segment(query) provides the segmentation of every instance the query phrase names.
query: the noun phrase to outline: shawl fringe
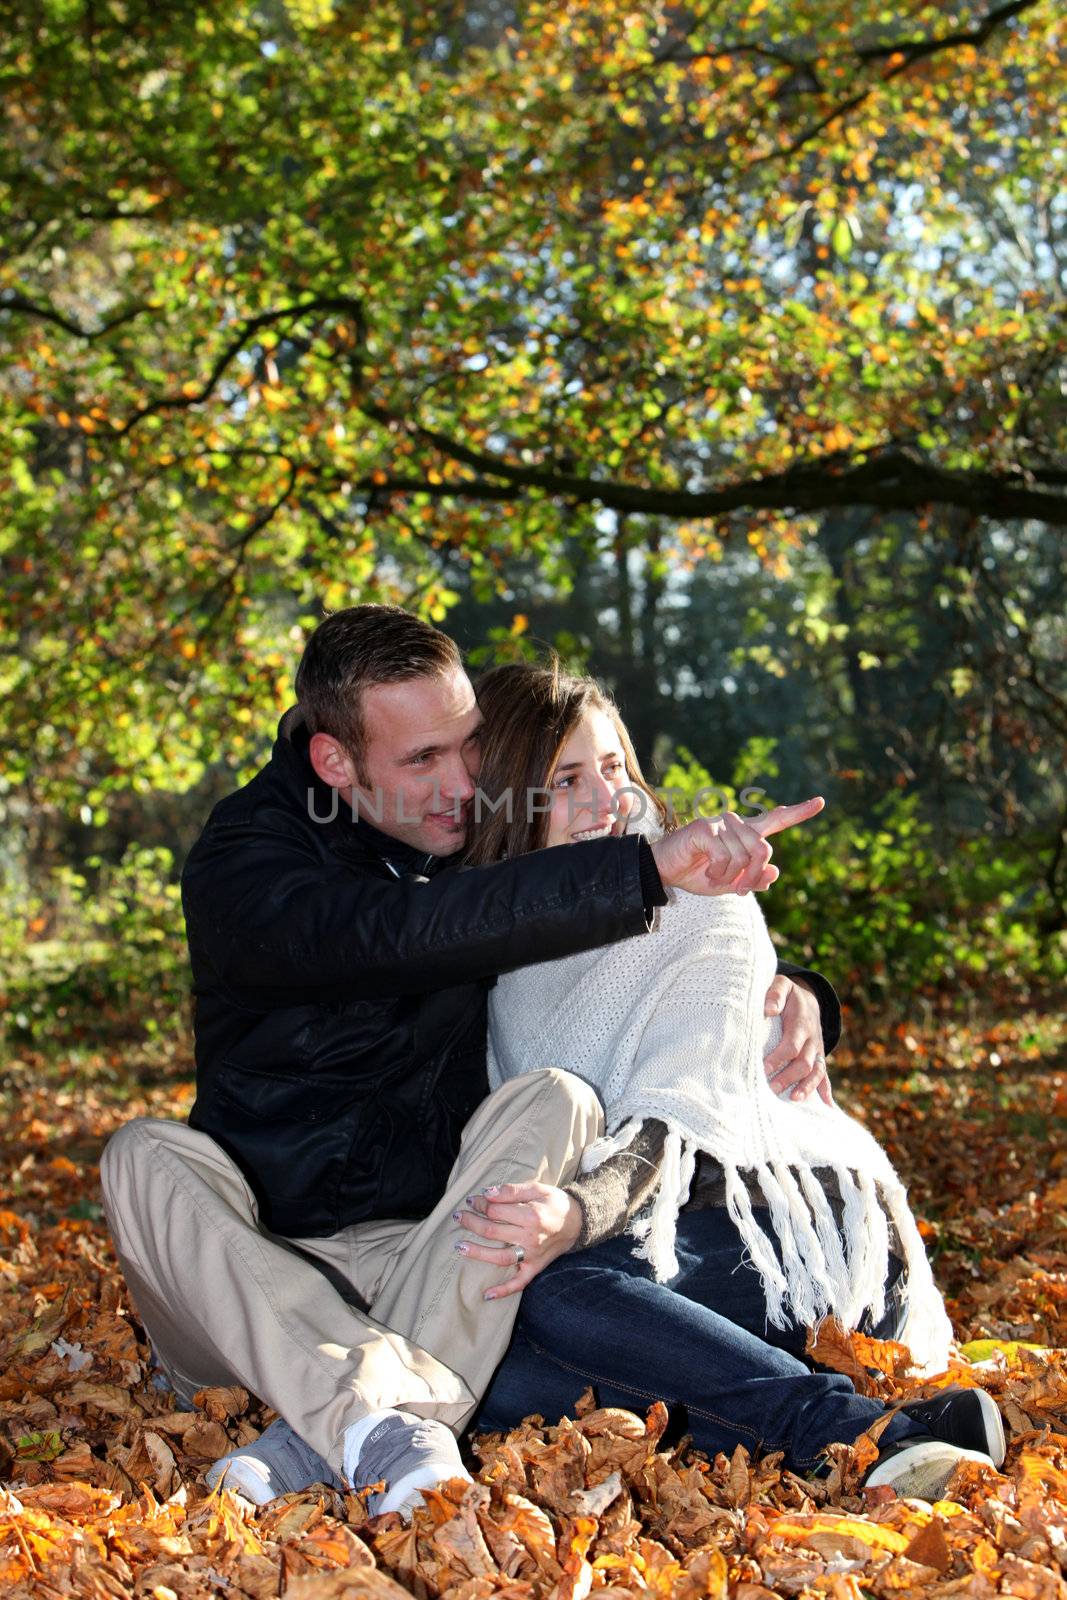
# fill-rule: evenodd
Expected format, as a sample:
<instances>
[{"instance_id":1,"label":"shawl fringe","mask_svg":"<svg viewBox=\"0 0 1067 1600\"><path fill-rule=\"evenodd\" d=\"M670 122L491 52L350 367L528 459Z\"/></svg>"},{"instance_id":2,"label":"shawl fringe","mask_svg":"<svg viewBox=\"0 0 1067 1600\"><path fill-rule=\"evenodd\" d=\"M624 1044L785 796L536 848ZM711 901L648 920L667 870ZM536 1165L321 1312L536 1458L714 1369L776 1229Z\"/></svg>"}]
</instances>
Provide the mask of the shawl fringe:
<instances>
[{"instance_id":1,"label":"shawl fringe","mask_svg":"<svg viewBox=\"0 0 1067 1600\"><path fill-rule=\"evenodd\" d=\"M903 1187L887 1163L877 1177L840 1163L832 1166L844 1208L839 1228L824 1190L810 1166L773 1160L757 1166L753 1173L769 1214L769 1228L757 1221L748 1184L736 1164L723 1161L726 1205L762 1285L770 1324L783 1330L793 1326L816 1328L828 1315L855 1329L866 1316L875 1324L886 1314L885 1283L892 1222L903 1253L907 1280L907 1334L913 1356L924 1371L942 1371L952 1331ZM688 1197L701 1146L677 1124L668 1123L659 1184L653 1203L629 1228L638 1243L633 1255L650 1263L657 1281L668 1283L679 1271L675 1245L678 1214ZM631 1144L642 1123L634 1116L586 1149L581 1169L589 1172Z\"/></svg>"}]
</instances>

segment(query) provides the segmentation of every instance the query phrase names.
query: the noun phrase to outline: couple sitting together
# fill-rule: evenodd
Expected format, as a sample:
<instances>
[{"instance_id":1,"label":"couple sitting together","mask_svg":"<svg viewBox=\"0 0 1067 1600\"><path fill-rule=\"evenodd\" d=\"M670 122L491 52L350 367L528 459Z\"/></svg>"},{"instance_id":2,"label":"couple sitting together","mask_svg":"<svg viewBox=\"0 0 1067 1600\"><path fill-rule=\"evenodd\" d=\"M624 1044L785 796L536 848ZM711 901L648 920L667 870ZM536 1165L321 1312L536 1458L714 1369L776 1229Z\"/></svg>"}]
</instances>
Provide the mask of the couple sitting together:
<instances>
[{"instance_id":1,"label":"couple sitting together","mask_svg":"<svg viewBox=\"0 0 1067 1600\"><path fill-rule=\"evenodd\" d=\"M806 1332L824 1317L906 1343L926 1370L943 1370L952 1334L899 1179L873 1136L832 1102L824 1061L839 1032L839 1005L825 978L777 960L755 895L778 878L767 837L816 814L818 799L746 820L732 814L671 829L643 779L620 714L595 683L546 666L503 665L472 685L450 638L398 608L363 605L331 615L310 637L269 764L214 809L183 870L183 897L194 983L197 1093L189 1124L136 1119L112 1137L100 1165L107 1213L124 1274L163 1371L185 1405L203 1385L242 1384L280 1414L256 1443L219 1460L206 1475L259 1503L317 1481L375 1486L370 1509L411 1511L424 1487L465 1473L457 1441L470 1429L508 1429L533 1412L555 1421L592 1384L601 1403L640 1411L662 1398L704 1452L781 1451L794 1472L817 1472L830 1443L856 1441L886 1410L804 1356ZM1001 1465L1006 1444L998 1410L982 1390L950 1390L900 1408L884 1427L866 1483L935 1499L963 1458Z\"/></svg>"}]
</instances>

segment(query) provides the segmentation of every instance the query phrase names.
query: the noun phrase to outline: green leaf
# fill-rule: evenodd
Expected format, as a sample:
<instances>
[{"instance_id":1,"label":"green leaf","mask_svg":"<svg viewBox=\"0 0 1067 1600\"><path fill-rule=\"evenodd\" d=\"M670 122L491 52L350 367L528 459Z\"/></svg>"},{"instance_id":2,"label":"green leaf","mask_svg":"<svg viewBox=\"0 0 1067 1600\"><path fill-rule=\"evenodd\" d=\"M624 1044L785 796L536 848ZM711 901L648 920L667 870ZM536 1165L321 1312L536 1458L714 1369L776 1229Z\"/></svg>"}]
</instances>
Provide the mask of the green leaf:
<instances>
[{"instance_id":1,"label":"green leaf","mask_svg":"<svg viewBox=\"0 0 1067 1600\"><path fill-rule=\"evenodd\" d=\"M852 251L854 239L852 229L846 217L842 216L835 221L831 234L831 245L836 255L842 259L847 259Z\"/></svg>"},{"instance_id":2,"label":"green leaf","mask_svg":"<svg viewBox=\"0 0 1067 1600\"><path fill-rule=\"evenodd\" d=\"M54 1430L44 1432L32 1432L19 1437L16 1444L17 1455L25 1460L52 1461L63 1452L64 1446L60 1433Z\"/></svg>"}]
</instances>

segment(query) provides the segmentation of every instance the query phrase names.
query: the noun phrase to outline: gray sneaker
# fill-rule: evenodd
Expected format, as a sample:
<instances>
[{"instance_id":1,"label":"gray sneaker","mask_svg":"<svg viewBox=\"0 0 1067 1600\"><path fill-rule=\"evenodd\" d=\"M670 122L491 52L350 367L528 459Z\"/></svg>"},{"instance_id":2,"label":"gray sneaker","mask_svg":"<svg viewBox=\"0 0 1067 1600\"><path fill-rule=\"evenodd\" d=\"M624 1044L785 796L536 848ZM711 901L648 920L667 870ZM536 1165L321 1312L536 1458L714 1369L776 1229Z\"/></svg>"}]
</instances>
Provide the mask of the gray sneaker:
<instances>
[{"instance_id":1,"label":"gray sneaker","mask_svg":"<svg viewBox=\"0 0 1067 1600\"><path fill-rule=\"evenodd\" d=\"M219 1485L241 1495L256 1505L263 1505L281 1495L301 1490L320 1482L337 1489L343 1488L343 1484L324 1459L317 1455L283 1419L277 1418L252 1445L235 1449L215 1462L204 1475L212 1490Z\"/></svg>"},{"instance_id":2,"label":"gray sneaker","mask_svg":"<svg viewBox=\"0 0 1067 1600\"><path fill-rule=\"evenodd\" d=\"M957 1465L966 1459L992 1468L995 1464L988 1455L938 1439L906 1438L884 1448L879 1460L863 1480L865 1486L890 1485L901 1498L909 1497L932 1501L940 1499Z\"/></svg>"},{"instance_id":3,"label":"gray sneaker","mask_svg":"<svg viewBox=\"0 0 1067 1600\"><path fill-rule=\"evenodd\" d=\"M454 1435L441 1423L398 1411L377 1412L344 1430L344 1469L356 1489L382 1481L386 1489L369 1497L368 1510L373 1516L395 1510L408 1517L422 1502L421 1490L451 1478L471 1479L462 1462Z\"/></svg>"}]
</instances>

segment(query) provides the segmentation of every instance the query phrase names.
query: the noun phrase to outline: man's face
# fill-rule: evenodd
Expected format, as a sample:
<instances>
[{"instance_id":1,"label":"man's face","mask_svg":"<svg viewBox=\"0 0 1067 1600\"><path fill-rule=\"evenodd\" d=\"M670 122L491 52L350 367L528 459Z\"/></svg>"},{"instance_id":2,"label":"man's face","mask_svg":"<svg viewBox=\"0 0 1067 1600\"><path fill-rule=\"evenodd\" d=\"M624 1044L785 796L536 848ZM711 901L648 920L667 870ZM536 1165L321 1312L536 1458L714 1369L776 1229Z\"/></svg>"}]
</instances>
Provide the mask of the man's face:
<instances>
[{"instance_id":1,"label":"man's face","mask_svg":"<svg viewBox=\"0 0 1067 1600\"><path fill-rule=\"evenodd\" d=\"M424 677L365 689L362 708L367 742L360 772L350 767L351 793L360 815L383 832L427 854L446 857L461 848L465 842L468 806L473 798L480 757L478 734L482 719L469 677L458 669L442 677ZM321 771L312 751L317 771L338 787L342 787ZM327 736L316 735L313 744Z\"/></svg>"}]
</instances>

